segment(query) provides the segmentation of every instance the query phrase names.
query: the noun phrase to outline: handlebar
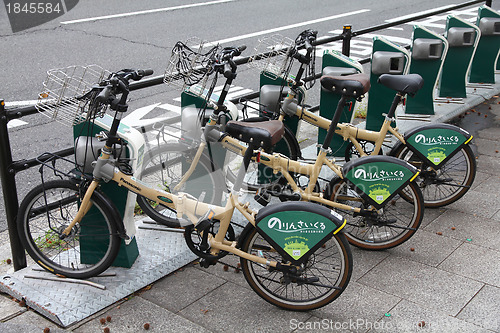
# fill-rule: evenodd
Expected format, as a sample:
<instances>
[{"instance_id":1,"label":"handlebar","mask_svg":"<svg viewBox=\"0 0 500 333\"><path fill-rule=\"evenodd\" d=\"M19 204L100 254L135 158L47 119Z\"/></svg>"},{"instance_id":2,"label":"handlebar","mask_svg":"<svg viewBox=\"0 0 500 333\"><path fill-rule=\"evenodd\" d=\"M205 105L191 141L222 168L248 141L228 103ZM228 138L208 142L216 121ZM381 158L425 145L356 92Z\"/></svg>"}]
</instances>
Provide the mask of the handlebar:
<instances>
[{"instance_id":1,"label":"handlebar","mask_svg":"<svg viewBox=\"0 0 500 333\"><path fill-rule=\"evenodd\" d=\"M238 56L247 48L245 44L238 47L227 47L223 48L217 57L217 63L214 67L227 78L234 77L237 67L237 66L233 59L234 57Z\"/></svg>"},{"instance_id":2,"label":"handlebar","mask_svg":"<svg viewBox=\"0 0 500 333\"><path fill-rule=\"evenodd\" d=\"M295 42L295 46L291 49L292 54L291 55L300 62L304 64L309 63L311 54L313 50L313 45L317 37L318 31L309 29L304 31L296 38ZM306 49L306 55L297 52L302 49Z\"/></svg>"},{"instance_id":3,"label":"handlebar","mask_svg":"<svg viewBox=\"0 0 500 333\"><path fill-rule=\"evenodd\" d=\"M104 80L97 89L102 89L96 97L95 100L96 102L110 105L112 110L125 112L127 108L126 100L129 92L128 85L129 87L129 80L137 81L145 77L153 74L153 70L149 69L143 70L123 69L110 75L107 80ZM123 94L119 100L116 96L118 94ZM104 86L104 88L100 87Z\"/></svg>"}]
</instances>

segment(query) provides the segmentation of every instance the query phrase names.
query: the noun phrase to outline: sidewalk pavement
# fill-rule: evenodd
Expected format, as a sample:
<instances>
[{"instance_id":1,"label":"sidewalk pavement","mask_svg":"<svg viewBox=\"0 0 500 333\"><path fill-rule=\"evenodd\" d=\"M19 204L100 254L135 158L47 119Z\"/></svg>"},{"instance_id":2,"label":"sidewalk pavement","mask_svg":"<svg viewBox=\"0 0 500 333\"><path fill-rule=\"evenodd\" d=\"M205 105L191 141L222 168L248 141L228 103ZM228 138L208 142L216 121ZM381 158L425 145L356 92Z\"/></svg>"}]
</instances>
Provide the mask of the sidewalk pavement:
<instances>
[{"instance_id":1,"label":"sidewalk pavement","mask_svg":"<svg viewBox=\"0 0 500 333\"><path fill-rule=\"evenodd\" d=\"M352 278L346 291L334 302L322 308L308 312L293 312L282 310L267 303L252 291L242 275L230 267L226 272L221 264L203 270L195 261L92 316L64 329L15 301L7 294L0 294L0 332L43 332L46 327L52 332L107 332L146 332L145 324L153 332L286 332L318 331L361 332L500 332L500 177L500 99L496 95L465 114L459 125L472 129L478 166L475 182L470 191L459 201L441 209L426 209L423 224L413 238L396 248L379 252L370 252L352 248L354 261ZM12 267L4 261L11 256L6 233L0 235L0 274L4 274ZM226 257L222 260L236 266L237 258Z\"/></svg>"}]
</instances>

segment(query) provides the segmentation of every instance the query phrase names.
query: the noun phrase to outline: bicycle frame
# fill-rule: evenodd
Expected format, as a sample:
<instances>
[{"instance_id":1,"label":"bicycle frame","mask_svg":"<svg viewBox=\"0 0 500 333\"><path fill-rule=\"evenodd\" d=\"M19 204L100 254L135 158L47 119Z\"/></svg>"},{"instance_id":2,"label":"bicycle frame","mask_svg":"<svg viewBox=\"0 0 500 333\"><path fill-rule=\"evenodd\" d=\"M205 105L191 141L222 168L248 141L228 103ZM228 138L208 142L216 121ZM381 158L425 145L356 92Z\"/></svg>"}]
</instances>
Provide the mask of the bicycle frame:
<instances>
[{"instance_id":1,"label":"bicycle frame","mask_svg":"<svg viewBox=\"0 0 500 333\"><path fill-rule=\"evenodd\" d=\"M372 153L373 155L377 155L380 151L387 132L391 133L400 141L404 144L406 144L404 137L399 132L397 127L392 127L391 124L393 120L387 116L379 132L362 129L357 127L356 127L349 123L338 123L335 132L335 134L341 135L345 140L350 140L353 144L361 156L367 156L357 139L374 142L374 149ZM287 102L284 103L284 107L288 106L287 111L302 119L308 123L320 128L328 130L332 121L309 111L304 107L296 105L292 102L295 97L294 93L290 92L286 98ZM278 119L283 121L286 113L282 112Z\"/></svg>"},{"instance_id":2,"label":"bicycle frame","mask_svg":"<svg viewBox=\"0 0 500 333\"><path fill-rule=\"evenodd\" d=\"M268 154L261 150L257 157L252 157L253 161L264 165L272 169L274 173L280 172L286 179L293 192L299 193L304 200L316 202L336 208L353 212L360 213L361 209L350 206L325 199L321 193L314 192L314 188L323 164L327 166L337 175L342 178L342 173L340 167L336 165L334 159L328 159L326 151L320 151L314 164L307 163L291 160L287 157L278 153ZM248 148L241 145L239 140L226 135L221 141L223 147L237 154L243 156ZM195 156L190 167L174 190L178 190L187 181L194 170L207 144L203 141L198 148ZM307 176L311 179L306 189L300 188L291 175L290 172Z\"/></svg>"},{"instance_id":3,"label":"bicycle frame","mask_svg":"<svg viewBox=\"0 0 500 333\"><path fill-rule=\"evenodd\" d=\"M78 224L92 206L90 199L94 191L98 188L101 178L95 176L101 175L102 180L108 180L116 182L118 186L122 186L135 193L156 202L176 210L178 218L183 222L183 226L198 223L199 217L210 211L213 212L211 218L220 221L220 225L218 233L213 237L209 234L209 240L213 255L217 255L219 251L225 251L254 262L273 267L277 267L278 263L275 261L270 261L264 258L247 253L237 248L237 241L225 241L224 237L229 227L233 213L235 208L255 227L255 217L257 212L249 208L249 203L243 203L239 201L238 195L231 192L225 206L217 206L201 202L191 197L185 193L181 193L177 195L153 188L144 183L139 181L134 177L121 172L117 167L114 167L110 149L106 146L98 160L94 172L94 179L88 188L82 201L78 212L74 219L63 232L66 236L69 234L77 222ZM335 232L336 233L343 228L338 228ZM185 215L188 220L181 218Z\"/></svg>"}]
</instances>

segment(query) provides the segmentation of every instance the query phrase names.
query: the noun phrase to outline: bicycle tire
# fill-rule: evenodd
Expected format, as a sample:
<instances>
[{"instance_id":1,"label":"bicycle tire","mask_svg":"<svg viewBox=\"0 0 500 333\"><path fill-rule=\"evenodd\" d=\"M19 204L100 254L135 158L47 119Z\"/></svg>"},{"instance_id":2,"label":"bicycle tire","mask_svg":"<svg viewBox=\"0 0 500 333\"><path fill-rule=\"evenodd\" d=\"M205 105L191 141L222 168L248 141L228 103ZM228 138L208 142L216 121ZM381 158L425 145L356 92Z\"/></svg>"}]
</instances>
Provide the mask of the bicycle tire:
<instances>
[{"instance_id":1,"label":"bicycle tire","mask_svg":"<svg viewBox=\"0 0 500 333\"><path fill-rule=\"evenodd\" d=\"M109 200L101 194L95 191L91 198L92 206L81 222L75 226L68 237L61 239L58 235L72 221L78 210L80 198L79 188L72 182L68 180L54 180L38 186L29 192L20 205L17 221L20 239L28 254L43 268L53 273L62 275L66 277L83 279L95 276L103 272L112 264L118 253L121 241L118 235L115 218Z\"/></svg>"},{"instance_id":2,"label":"bicycle tire","mask_svg":"<svg viewBox=\"0 0 500 333\"><path fill-rule=\"evenodd\" d=\"M405 145L399 145L391 154L398 158L406 161L420 169L421 171L416 181L422 191L425 207L436 208L448 205L460 199L470 188L474 181L476 172L476 160L472 151L469 145L465 145L438 170L435 172L430 168ZM439 177L453 180L445 183L439 183Z\"/></svg>"},{"instance_id":3,"label":"bicycle tire","mask_svg":"<svg viewBox=\"0 0 500 333\"><path fill-rule=\"evenodd\" d=\"M273 170L269 167L263 165L252 161L247 170L242 186L249 191L257 191L262 188L266 188L271 187L279 182L281 178L280 174L274 175ZM297 160L299 155L296 140L291 131L285 131L283 138L279 141L275 147L279 147L279 152L292 160ZM226 176L229 182L234 183L239 168L242 164L243 156L240 155L228 150L225 166L225 170ZM269 182L262 183L262 179L266 180L271 179ZM244 143L240 143L247 147ZM263 177L258 176L263 174Z\"/></svg>"},{"instance_id":4,"label":"bicycle tire","mask_svg":"<svg viewBox=\"0 0 500 333\"><path fill-rule=\"evenodd\" d=\"M197 148L192 148L184 144L178 143L170 143L154 149L147 153L143 162L143 169L140 178L141 181L146 183L151 186L160 188L170 193L179 182L195 156ZM216 205L220 205L223 193L226 187L225 181L217 168L212 164L207 156L202 154L195 170L193 174L184 185L181 191L197 196L203 202ZM180 226L176 210L156 203L142 196L138 195L136 200L141 209L156 222L160 224L175 228Z\"/></svg>"},{"instance_id":5,"label":"bicycle tire","mask_svg":"<svg viewBox=\"0 0 500 333\"><path fill-rule=\"evenodd\" d=\"M416 184L410 183L380 209L377 212L377 218L375 221L362 216L355 216L354 212L333 208L341 213L347 219L347 224L343 230L350 244L366 250L385 250L399 245L403 243L413 236L419 227L423 218L423 198L421 192ZM345 180L335 176L330 182L325 191L325 197L329 200L346 204L353 207L369 208L368 204L353 190L349 186Z\"/></svg>"},{"instance_id":6,"label":"bicycle tire","mask_svg":"<svg viewBox=\"0 0 500 333\"><path fill-rule=\"evenodd\" d=\"M327 305L341 295L349 283L352 272L352 255L346 237L341 233L337 233L321 247L302 265L304 269L302 276L309 277L315 276L320 278L318 285L300 284L292 281L288 284L283 284L281 278L283 274L279 271L269 269L265 266L240 257L242 271L251 288L263 299L272 304L285 309L297 311L307 311ZM253 228L242 241L242 250L247 253L263 256L283 264L284 260L260 234Z\"/></svg>"}]
</instances>

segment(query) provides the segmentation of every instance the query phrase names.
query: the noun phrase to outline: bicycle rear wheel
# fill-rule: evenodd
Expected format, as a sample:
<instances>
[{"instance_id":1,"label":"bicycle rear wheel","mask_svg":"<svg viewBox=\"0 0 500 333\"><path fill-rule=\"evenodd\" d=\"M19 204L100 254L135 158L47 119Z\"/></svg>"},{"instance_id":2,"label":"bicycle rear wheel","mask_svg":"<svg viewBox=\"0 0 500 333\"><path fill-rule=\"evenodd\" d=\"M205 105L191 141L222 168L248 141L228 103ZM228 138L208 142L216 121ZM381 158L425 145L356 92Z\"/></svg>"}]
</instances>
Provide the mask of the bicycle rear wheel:
<instances>
[{"instance_id":1,"label":"bicycle rear wheel","mask_svg":"<svg viewBox=\"0 0 500 333\"><path fill-rule=\"evenodd\" d=\"M271 269L266 266L241 258L242 270L247 281L254 291L268 302L285 309L299 311L307 311L327 305L338 297L344 291L348 284L352 273L352 255L347 241L344 234L340 233L335 235L309 257L301 266L300 273L285 277L285 273ZM281 263L287 263L273 248L254 228L242 242L242 251ZM316 282L312 282L315 278L319 278Z\"/></svg>"},{"instance_id":2,"label":"bicycle rear wheel","mask_svg":"<svg viewBox=\"0 0 500 333\"><path fill-rule=\"evenodd\" d=\"M145 154L146 155L143 162L143 169L140 180L155 188L171 193L180 181L187 170L193 162L197 149L178 143L172 143L156 148ZM198 163L193 173L182 187L179 192L185 192L198 198L203 202L216 205L220 205L223 193L226 188L225 182L220 172L210 161L208 157L202 154ZM143 211L157 223L171 227L179 227L180 223L177 217L177 213L175 209L164 206L141 196L137 196L137 202Z\"/></svg>"},{"instance_id":3,"label":"bicycle rear wheel","mask_svg":"<svg viewBox=\"0 0 500 333\"><path fill-rule=\"evenodd\" d=\"M381 208L376 211L370 216L362 216L350 211L337 210L347 219L347 224L343 230L350 244L366 250L382 250L391 248L399 245L406 241L415 234L420 225L423 218L423 198L421 192L416 184L412 181ZM348 184L344 179L334 178L328 186L325 192L325 197L332 201L337 202L358 208L369 209L370 205L363 200Z\"/></svg>"},{"instance_id":4,"label":"bicycle rear wheel","mask_svg":"<svg viewBox=\"0 0 500 333\"><path fill-rule=\"evenodd\" d=\"M470 146L466 145L452 157L439 169L435 170L425 165L420 158L404 145L400 145L393 154L397 158L404 160L421 170L421 171L416 181L422 191L424 202L426 207L441 207L453 203L462 197L470 188L474 180L476 172L476 161L474 155Z\"/></svg>"},{"instance_id":5,"label":"bicycle rear wheel","mask_svg":"<svg viewBox=\"0 0 500 333\"><path fill-rule=\"evenodd\" d=\"M104 271L112 264L118 253L121 241L118 235L115 219L110 207L105 198L101 195L94 193L91 199L92 207L80 223L75 225L68 236L63 236L62 232L72 221L78 211L81 196L78 187L72 182L68 180L54 180L38 186L28 193L20 206L17 221L20 239L30 256L42 267L50 272L72 278L87 278L98 275Z\"/></svg>"}]
</instances>

